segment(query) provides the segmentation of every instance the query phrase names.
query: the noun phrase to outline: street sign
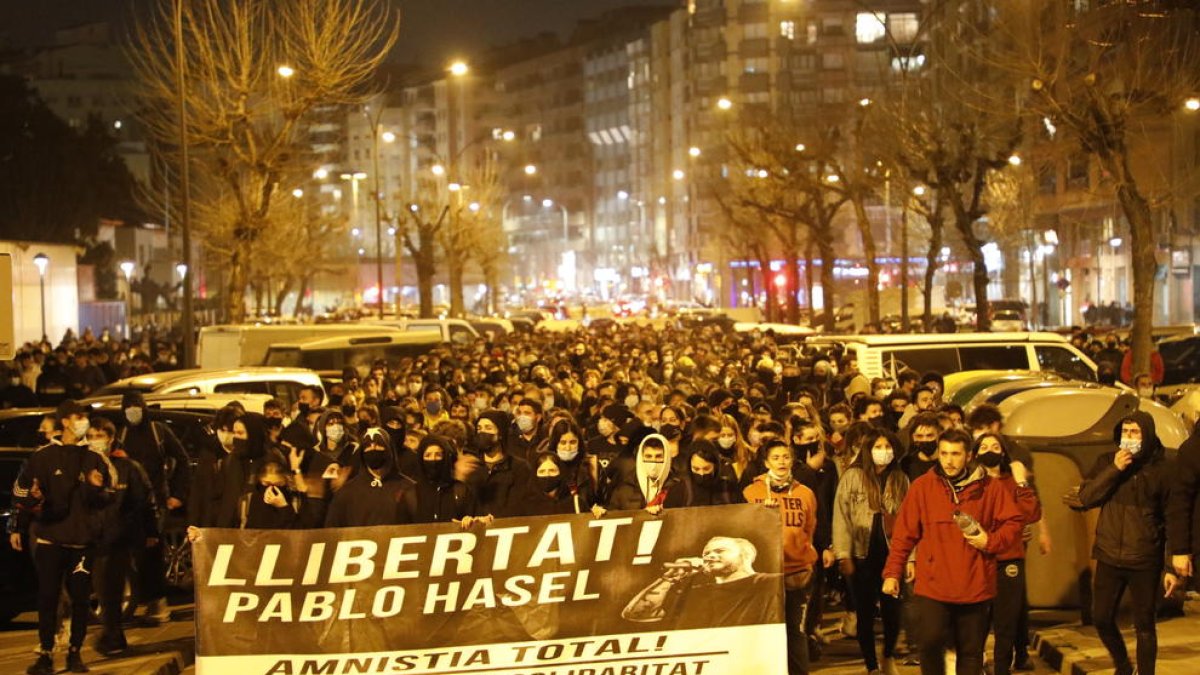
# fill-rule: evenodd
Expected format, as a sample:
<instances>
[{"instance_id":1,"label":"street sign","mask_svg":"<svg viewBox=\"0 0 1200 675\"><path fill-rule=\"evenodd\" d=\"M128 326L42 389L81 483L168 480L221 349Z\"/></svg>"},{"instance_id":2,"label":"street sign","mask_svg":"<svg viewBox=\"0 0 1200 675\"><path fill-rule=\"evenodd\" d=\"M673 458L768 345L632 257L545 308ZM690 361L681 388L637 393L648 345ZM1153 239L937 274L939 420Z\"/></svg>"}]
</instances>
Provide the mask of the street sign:
<instances>
[{"instance_id":1,"label":"street sign","mask_svg":"<svg viewBox=\"0 0 1200 675\"><path fill-rule=\"evenodd\" d=\"M13 270L11 254L3 253L0 257L0 360L6 361L11 360L15 357L14 322L13 279Z\"/></svg>"}]
</instances>

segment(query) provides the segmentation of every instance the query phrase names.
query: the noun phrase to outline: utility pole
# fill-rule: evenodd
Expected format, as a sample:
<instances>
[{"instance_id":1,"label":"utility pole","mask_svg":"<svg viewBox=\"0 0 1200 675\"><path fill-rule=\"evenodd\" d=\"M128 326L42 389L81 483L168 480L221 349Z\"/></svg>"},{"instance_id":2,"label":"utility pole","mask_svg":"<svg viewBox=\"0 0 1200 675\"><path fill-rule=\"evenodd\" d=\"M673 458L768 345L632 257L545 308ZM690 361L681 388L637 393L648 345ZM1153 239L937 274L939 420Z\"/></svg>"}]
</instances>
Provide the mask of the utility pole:
<instances>
[{"instance_id":1,"label":"utility pole","mask_svg":"<svg viewBox=\"0 0 1200 675\"><path fill-rule=\"evenodd\" d=\"M176 0L174 10L175 47L177 66L179 137L180 152L182 257L184 268L182 283L182 323L183 342L182 367L187 368L195 367L195 353L193 291L194 266L191 260L190 200L189 146L188 142L186 98L186 76L183 40L183 0Z\"/></svg>"}]
</instances>

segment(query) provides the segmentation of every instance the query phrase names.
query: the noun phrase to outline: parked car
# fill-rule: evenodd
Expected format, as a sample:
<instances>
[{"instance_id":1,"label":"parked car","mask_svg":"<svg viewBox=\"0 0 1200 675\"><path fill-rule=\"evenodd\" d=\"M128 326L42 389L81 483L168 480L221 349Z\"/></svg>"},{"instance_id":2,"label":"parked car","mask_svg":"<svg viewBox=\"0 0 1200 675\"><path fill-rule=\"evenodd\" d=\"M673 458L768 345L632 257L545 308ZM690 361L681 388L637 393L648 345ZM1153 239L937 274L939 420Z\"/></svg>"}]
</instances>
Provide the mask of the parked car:
<instances>
[{"instance_id":1,"label":"parked car","mask_svg":"<svg viewBox=\"0 0 1200 675\"><path fill-rule=\"evenodd\" d=\"M1028 327L1021 313L1015 310L1009 309L1001 309L994 312L991 325L993 331L1000 332L1014 332L1027 330Z\"/></svg>"},{"instance_id":2,"label":"parked car","mask_svg":"<svg viewBox=\"0 0 1200 675\"><path fill-rule=\"evenodd\" d=\"M272 396L289 406L298 399L299 390L306 386L322 387L320 375L313 370L302 368L260 367L251 367L209 370L201 369L188 369L147 374L116 381L95 392L94 397L119 396L127 392L136 391L146 394L153 393L174 393L178 392L232 394L264 394Z\"/></svg>"},{"instance_id":3,"label":"parked car","mask_svg":"<svg viewBox=\"0 0 1200 675\"><path fill-rule=\"evenodd\" d=\"M374 363L381 360L394 367L403 359L422 356L442 344L441 336L435 331L411 331L317 338L295 342L287 342L271 345L267 351L266 365L310 369L326 380L340 380L346 368L354 368L360 377L366 377Z\"/></svg>"}]
</instances>

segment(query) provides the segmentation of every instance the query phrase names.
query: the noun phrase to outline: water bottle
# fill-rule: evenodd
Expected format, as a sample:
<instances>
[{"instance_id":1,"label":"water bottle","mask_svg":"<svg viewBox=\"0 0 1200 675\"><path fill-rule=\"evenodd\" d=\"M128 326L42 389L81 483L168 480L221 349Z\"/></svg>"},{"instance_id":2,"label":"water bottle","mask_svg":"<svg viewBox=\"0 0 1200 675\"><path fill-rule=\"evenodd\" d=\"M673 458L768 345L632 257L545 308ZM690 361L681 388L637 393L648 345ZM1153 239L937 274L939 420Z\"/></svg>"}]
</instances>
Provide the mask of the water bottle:
<instances>
[{"instance_id":1,"label":"water bottle","mask_svg":"<svg viewBox=\"0 0 1200 675\"><path fill-rule=\"evenodd\" d=\"M982 531L978 521L969 514L956 510L953 514L954 519L964 536L969 537L974 537L979 535Z\"/></svg>"}]
</instances>

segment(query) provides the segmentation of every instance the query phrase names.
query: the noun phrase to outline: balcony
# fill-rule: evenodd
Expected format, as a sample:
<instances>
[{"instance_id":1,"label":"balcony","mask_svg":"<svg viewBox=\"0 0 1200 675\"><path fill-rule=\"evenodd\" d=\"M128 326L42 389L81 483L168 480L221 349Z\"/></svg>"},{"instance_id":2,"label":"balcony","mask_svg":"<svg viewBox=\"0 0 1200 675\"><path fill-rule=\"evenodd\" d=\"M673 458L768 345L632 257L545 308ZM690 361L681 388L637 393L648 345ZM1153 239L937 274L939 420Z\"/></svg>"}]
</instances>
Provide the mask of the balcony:
<instances>
[{"instance_id":1,"label":"balcony","mask_svg":"<svg viewBox=\"0 0 1200 675\"><path fill-rule=\"evenodd\" d=\"M765 57L770 55L770 41L766 38L753 38L742 40L738 47L738 55L743 58Z\"/></svg>"}]
</instances>

